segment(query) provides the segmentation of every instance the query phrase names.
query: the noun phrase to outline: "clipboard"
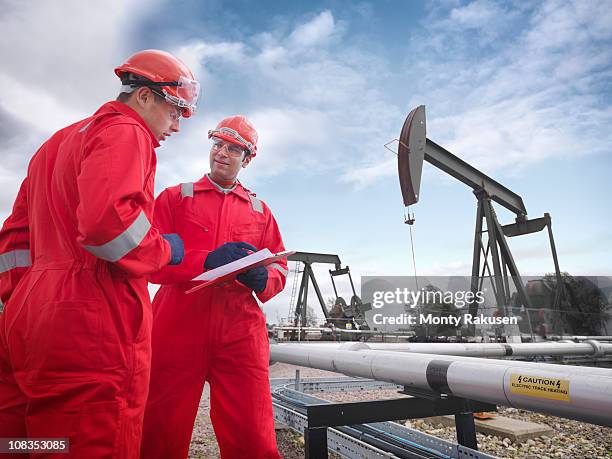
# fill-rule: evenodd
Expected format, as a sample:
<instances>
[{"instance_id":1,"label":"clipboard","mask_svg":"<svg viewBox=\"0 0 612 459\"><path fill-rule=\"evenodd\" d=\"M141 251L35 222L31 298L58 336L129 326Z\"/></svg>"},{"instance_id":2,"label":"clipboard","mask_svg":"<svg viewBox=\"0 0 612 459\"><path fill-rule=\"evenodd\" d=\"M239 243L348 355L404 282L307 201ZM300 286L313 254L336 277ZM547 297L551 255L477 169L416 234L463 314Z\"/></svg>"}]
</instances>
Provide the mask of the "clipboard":
<instances>
[{"instance_id":1,"label":"clipboard","mask_svg":"<svg viewBox=\"0 0 612 459\"><path fill-rule=\"evenodd\" d=\"M266 266L289 256L295 253L295 251L285 251L274 254L267 249L263 249L247 256L206 272L192 279L192 282L202 282L191 289L185 291L186 295L204 288L219 284L228 281L233 280L238 274L260 266Z\"/></svg>"}]
</instances>

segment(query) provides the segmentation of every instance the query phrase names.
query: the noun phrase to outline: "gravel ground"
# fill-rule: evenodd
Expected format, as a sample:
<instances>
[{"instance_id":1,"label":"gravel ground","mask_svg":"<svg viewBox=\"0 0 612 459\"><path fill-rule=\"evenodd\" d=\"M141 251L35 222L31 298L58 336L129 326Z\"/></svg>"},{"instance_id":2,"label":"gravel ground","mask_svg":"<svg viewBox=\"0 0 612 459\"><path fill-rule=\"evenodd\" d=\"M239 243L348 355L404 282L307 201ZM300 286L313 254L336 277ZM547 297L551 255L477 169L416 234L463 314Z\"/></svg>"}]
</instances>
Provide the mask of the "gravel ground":
<instances>
[{"instance_id":1,"label":"gravel ground","mask_svg":"<svg viewBox=\"0 0 612 459\"><path fill-rule=\"evenodd\" d=\"M502 408L498 409L501 416L548 425L554 429L554 433L551 437L543 436L528 440L521 444L514 444L507 438L502 439L494 436L477 433L477 440L480 451L503 458L550 459L556 458L597 459L612 459L612 429L547 415L509 408ZM456 441L454 428L437 425L431 425L422 420L410 420L408 426L444 439Z\"/></svg>"},{"instance_id":2,"label":"gravel ground","mask_svg":"<svg viewBox=\"0 0 612 459\"><path fill-rule=\"evenodd\" d=\"M559 458L568 459L612 459L612 429L527 411L500 407L499 412L502 416L549 425L556 432L550 437L539 437L521 444L512 444L511 440L477 434L479 450L503 458L547 459ZM219 458L219 453L208 413L208 385L206 385L198 413L191 443L190 458ZM284 459L296 459L304 457L304 442L302 436L289 430L277 430L277 441L281 455ZM337 377L345 375L324 371L278 363L271 367L270 374L272 378L295 377L295 370L299 368L301 377ZM355 394L333 393L316 395L333 401L367 400L399 397L394 391L372 391ZM423 420L410 420L407 425L411 427L447 440L456 441L454 428L430 424Z\"/></svg>"},{"instance_id":3,"label":"gravel ground","mask_svg":"<svg viewBox=\"0 0 612 459\"><path fill-rule=\"evenodd\" d=\"M219 452L209 414L209 385L206 383L200 404L192 437L189 456L190 459L211 459L220 457ZM285 459L299 459L304 458L304 441L302 436L288 429L281 429L277 431L277 442L280 454ZM300 368L302 377L333 377L344 376L339 374L321 370L306 368L302 368L286 364L278 363L271 366L270 375L273 378L287 378L295 376L295 369Z\"/></svg>"}]
</instances>

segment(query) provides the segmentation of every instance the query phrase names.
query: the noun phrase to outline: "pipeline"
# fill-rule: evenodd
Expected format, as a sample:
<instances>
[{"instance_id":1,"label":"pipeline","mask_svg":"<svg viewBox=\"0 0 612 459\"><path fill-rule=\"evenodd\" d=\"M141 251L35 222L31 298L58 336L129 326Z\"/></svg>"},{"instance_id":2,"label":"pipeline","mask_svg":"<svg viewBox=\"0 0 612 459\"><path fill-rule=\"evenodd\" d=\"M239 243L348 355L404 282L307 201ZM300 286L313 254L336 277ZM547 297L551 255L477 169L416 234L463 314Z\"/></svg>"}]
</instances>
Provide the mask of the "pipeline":
<instances>
[{"instance_id":1,"label":"pipeline","mask_svg":"<svg viewBox=\"0 0 612 459\"><path fill-rule=\"evenodd\" d=\"M590 336L582 335L547 335L546 339L556 341L561 340L580 341L589 340L608 341L612 341L612 336L608 335L588 335ZM526 339L532 338L530 334L522 334L521 336Z\"/></svg>"},{"instance_id":2,"label":"pipeline","mask_svg":"<svg viewBox=\"0 0 612 459\"><path fill-rule=\"evenodd\" d=\"M602 343L592 340L583 343L563 342L533 343L313 343L308 345L329 349L337 348L350 350L357 344L357 349L406 352L477 357L503 357L514 356L518 357L546 355L553 356L568 355L586 355L603 356L607 354L612 355L612 344Z\"/></svg>"},{"instance_id":3,"label":"pipeline","mask_svg":"<svg viewBox=\"0 0 612 459\"><path fill-rule=\"evenodd\" d=\"M367 344L362 342L347 342L345 343L328 343L324 344L318 343L292 343L282 344L285 346L294 346L296 349L302 346L307 346L313 349L318 347L325 352L331 352L336 349L340 350L357 351L368 351L381 353L402 354L402 352L394 351L388 351L380 349L370 349L371 344ZM487 358L482 360L488 361L490 365L499 365L523 368L530 368L537 370L541 368L543 364L542 362L532 362L520 360L507 360ZM577 367L569 365L560 365L566 368L581 368L582 374L589 374L605 376L609 376L612 370L606 368L585 366ZM473 361L474 357L470 356L454 356L455 360ZM435 352L424 353L442 357L445 354L439 354ZM423 353L417 353L413 355L422 355ZM403 354L410 354L408 351Z\"/></svg>"},{"instance_id":4,"label":"pipeline","mask_svg":"<svg viewBox=\"0 0 612 459\"><path fill-rule=\"evenodd\" d=\"M272 330L289 331L316 332L327 333L364 335L368 334L372 335L383 336L387 338L401 338L403 339L415 336L415 332L411 331L401 333L393 332L386 332L370 330L356 329L346 329L338 327L334 328L328 327L307 327L285 326L274 326Z\"/></svg>"},{"instance_id":5,"label":"pipeline","mask_svg":"<svg viewBox=\"0 0 612 459\"><path fill-rule=\"evenodd\" d=\"M271 361L315 368L404 385L408 388L430 391L569 418L612 427L612 370L608 369L478 358L374 350L363 348L364 343L353 343L352 350L290 343L286 344L271 344L270 349Z\"/></svg>"}]
</instances>

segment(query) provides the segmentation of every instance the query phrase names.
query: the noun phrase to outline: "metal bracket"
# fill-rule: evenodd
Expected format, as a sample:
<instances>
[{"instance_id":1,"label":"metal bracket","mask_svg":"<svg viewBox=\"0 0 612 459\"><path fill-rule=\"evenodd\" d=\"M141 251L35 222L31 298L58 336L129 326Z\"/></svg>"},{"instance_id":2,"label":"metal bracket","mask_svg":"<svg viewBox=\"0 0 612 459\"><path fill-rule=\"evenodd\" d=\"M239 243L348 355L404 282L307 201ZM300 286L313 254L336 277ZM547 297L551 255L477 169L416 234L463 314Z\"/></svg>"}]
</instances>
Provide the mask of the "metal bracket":
<instances>
[{"instance_id":1,"label":"metal bracket","mask_svg":"<svg viewBox=\"0 0 612 459\"><path fill-rule=\"evenodd\" d=\"M308 406L319 406L325 403L331 407L336 406L336 410L346 408L348 404L335 404L294 389L296 380L290 379L272 379L271 383L275 416L276 420L305 435L310 440L304 445L318 441L318 445L312 444L307 456L312 458L327 457L320 447L326 440L328 450L336 452L344 457L357 457L368 459L410 457L433 457L439 455L450 458L493 459L490 455L465 446L444 440L394 422L387 421L331 427L309 423ZM363 390L382 389L399 390L402 386L365 379L345 378L311 378L301 381L299 388L307 392L342 392L348 390ZM472 433L461 423L473 421L469 415L456 417L456 425L459 430L457 438L466 443ZM445 394L421 393L437 400L447 404L448 398ZM371 401L367 406L362 404L363 410L368 411L373 406ZM345 413L342 422L354 422L346 417L351 413ZM403 412L396 419L405 419L410 416ZM474 407L468 403L465 407L482 410L483 406ZM455 398L454 403L465 402L469 400ZM495 405L490 405L491 410L495 410ZM419 403L427 403L426 399ZM431 406L435 403L430 399ZM404 398L405 401L414 399ZM412 393L411 388L406 389ZM318 424L330 424L324 422ZM398 416L393 415L386 418Z\"/></svg>"},{"instance_id":2,"label":"metal bracket","mask_svg":"<svg viewBox=\"0 0 612 459\"><path fill-rule=\"evenodd\" d=\"M412 419L444 415L455 415L458 444L477 450L475 426L472 413L482 411L496 411L496 406L488 403L455 397L421 398L411 397L386 400L340 403L327 403L306 405L307 426L305 432L306 457L327 458L327 427L344 426L401 419Z\"/></svg>"}]
</instances>

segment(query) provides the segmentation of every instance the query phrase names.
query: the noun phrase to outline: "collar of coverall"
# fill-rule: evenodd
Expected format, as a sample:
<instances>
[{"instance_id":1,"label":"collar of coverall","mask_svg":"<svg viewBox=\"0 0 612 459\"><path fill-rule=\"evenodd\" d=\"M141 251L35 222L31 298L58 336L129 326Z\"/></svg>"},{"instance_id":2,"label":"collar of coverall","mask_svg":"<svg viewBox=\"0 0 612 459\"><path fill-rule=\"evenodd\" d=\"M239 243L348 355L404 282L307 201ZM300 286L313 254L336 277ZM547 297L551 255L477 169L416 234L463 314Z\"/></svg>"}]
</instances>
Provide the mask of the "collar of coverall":
<instances>
[{"instance_id":1,"label":"collar of coverall","mask_svg":"<svg viewBox=\"0 0 612 459\"><path fill-rule=\"evenodd\" d=\"M208 176L206 173L201 179L194 183L194 191L212 191L223 192L218 187ZM251 201L249 197L246 190L239 180L236 181L236 186L232 189L227 194L233 193L245 200Z\"/></svg>"},{"instance_id":2,"label":"collar of coverall","mask_svg":"<svg viewBox=\"0 0 612 459\"><path fill-rule=\"evenodd\" d=\"M94 115L117 112L132 118L142 126L146 130L150 137L155 149L161 145L157 139L142 117L134 110L127 105L121 102L115 101L110 101L101 106L95 113Z\"/></svg>"},{"instance_id":3,"label":"collar of coverall","mask_svg":"<svg viewBox=\"0 0 612 459\"><path fill-rule=\"evenodd\" d=\"M237 180L231 181L232 182L226 181L222 182L214 180L209 173L206 176L213 185L218 189L224 193L228 193L232 191L237 185Z\"/></svg>"}]
</instances>

